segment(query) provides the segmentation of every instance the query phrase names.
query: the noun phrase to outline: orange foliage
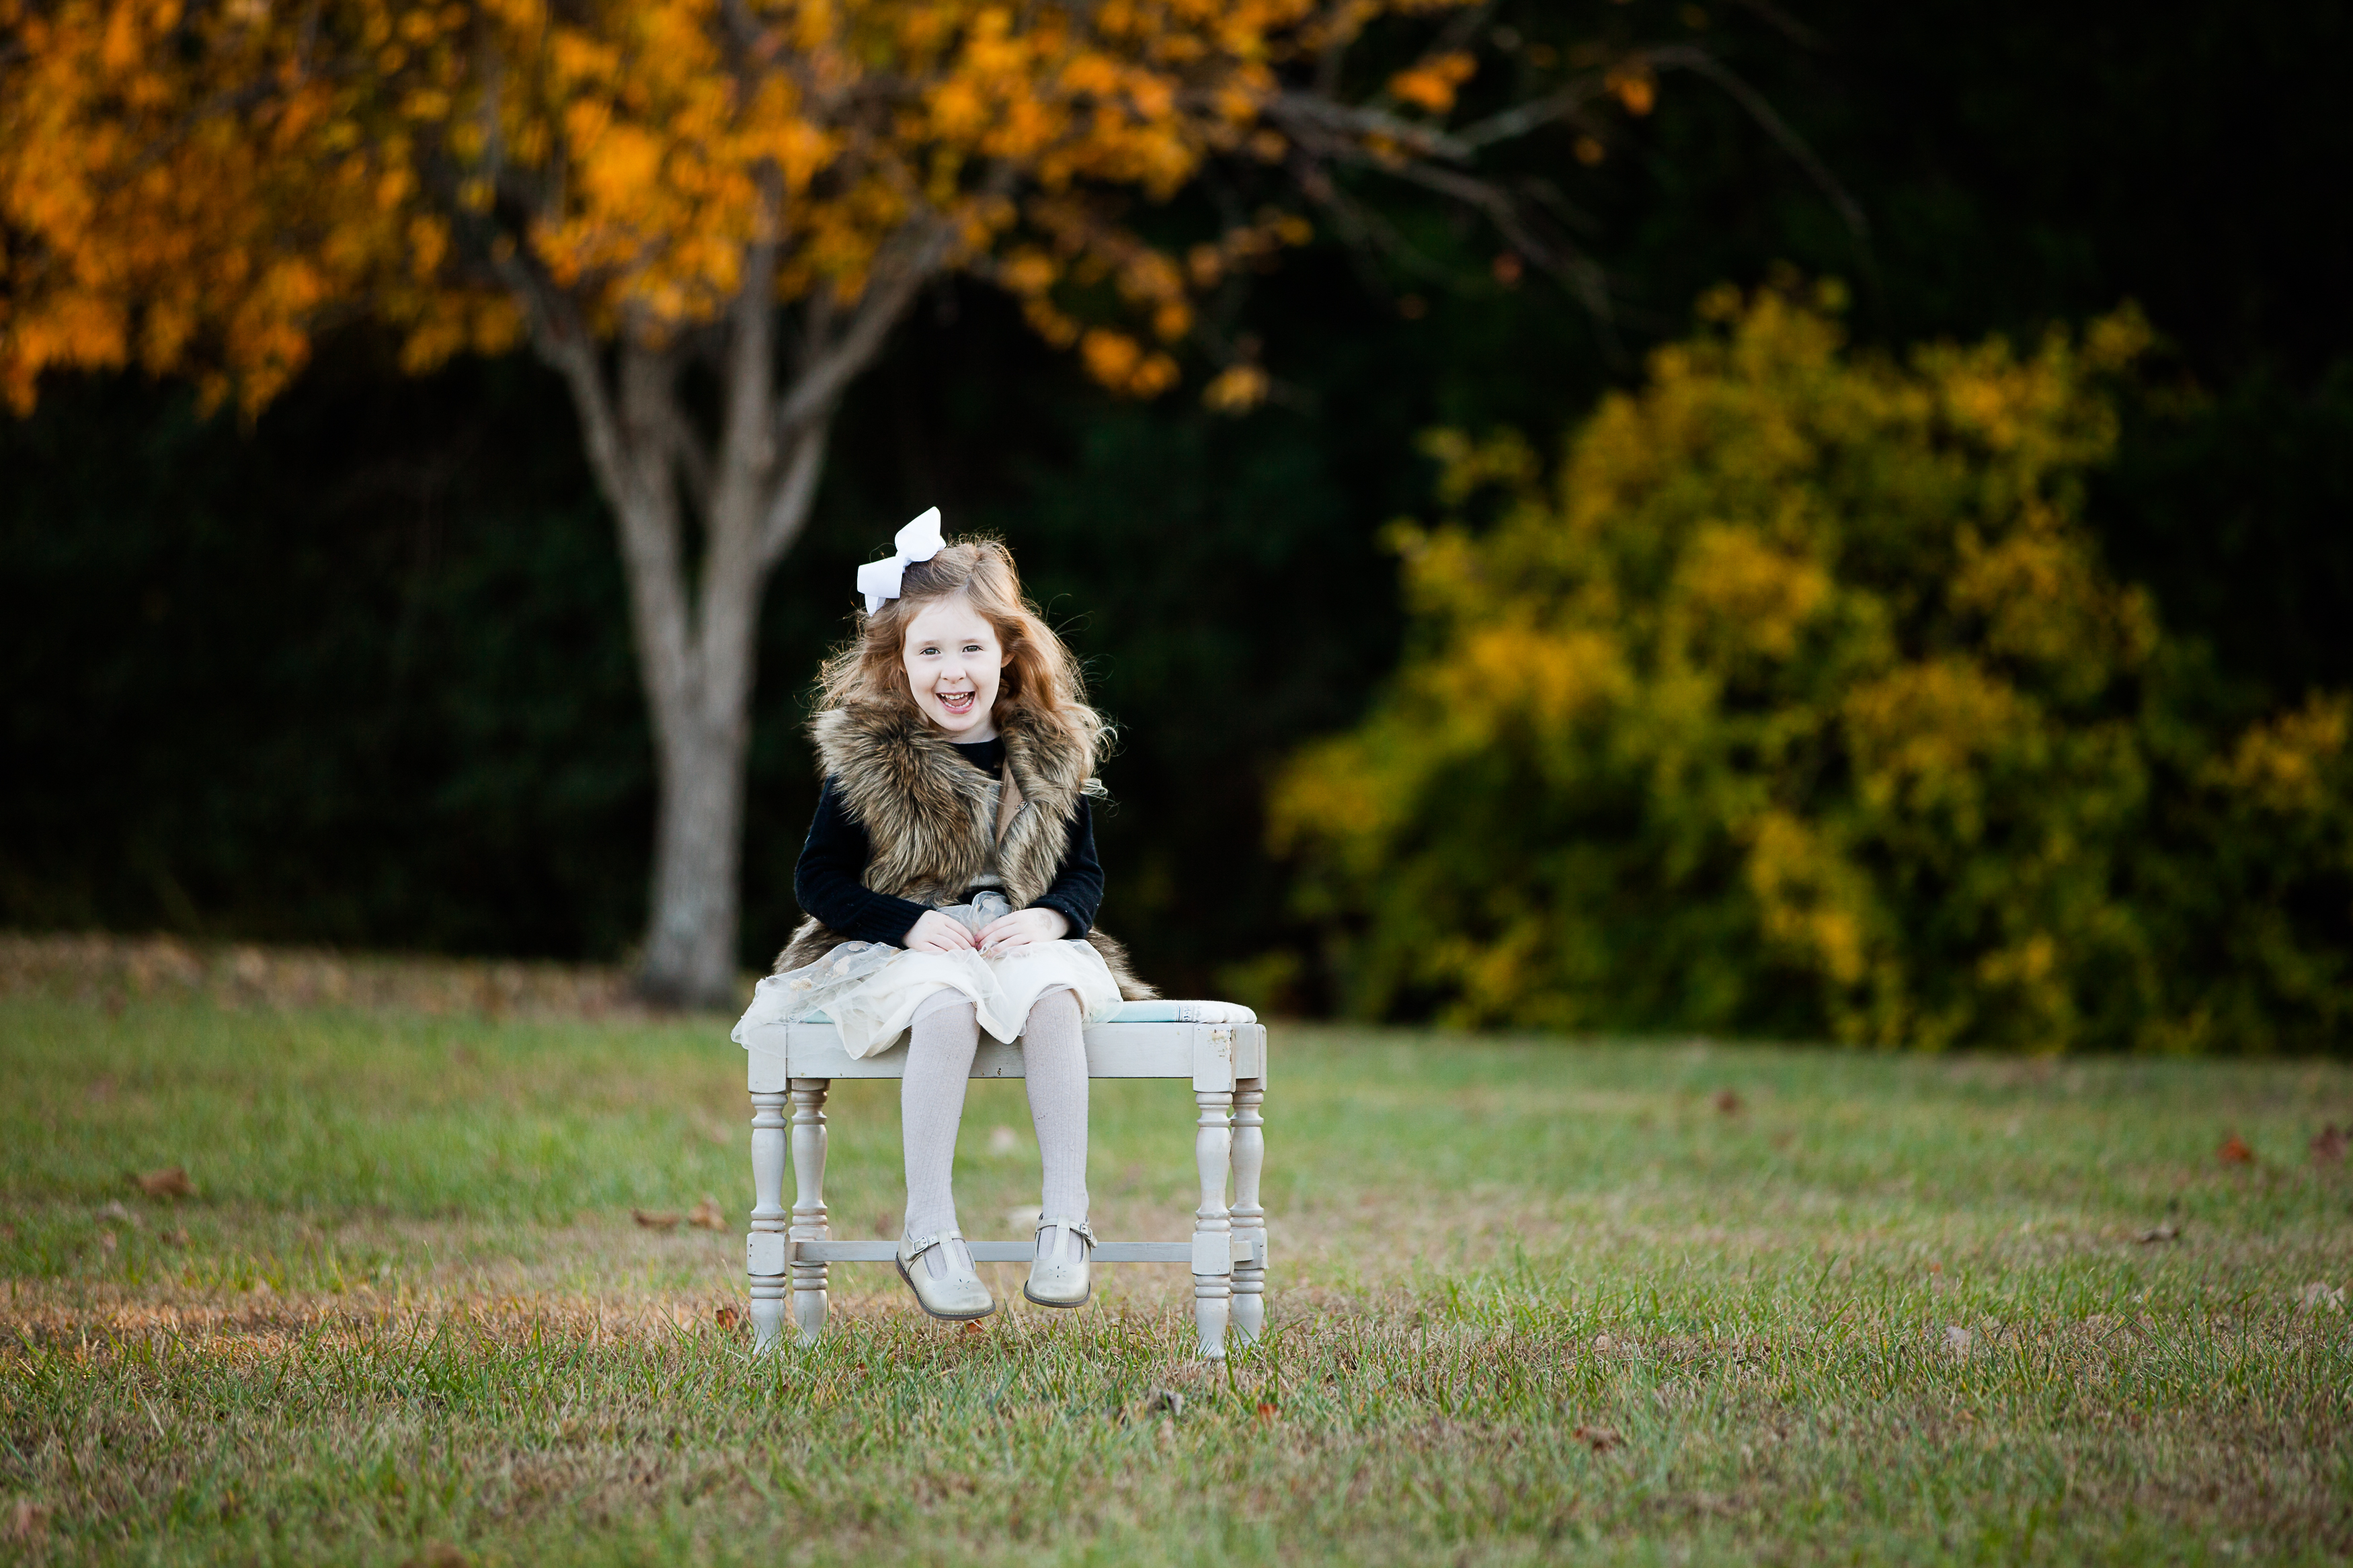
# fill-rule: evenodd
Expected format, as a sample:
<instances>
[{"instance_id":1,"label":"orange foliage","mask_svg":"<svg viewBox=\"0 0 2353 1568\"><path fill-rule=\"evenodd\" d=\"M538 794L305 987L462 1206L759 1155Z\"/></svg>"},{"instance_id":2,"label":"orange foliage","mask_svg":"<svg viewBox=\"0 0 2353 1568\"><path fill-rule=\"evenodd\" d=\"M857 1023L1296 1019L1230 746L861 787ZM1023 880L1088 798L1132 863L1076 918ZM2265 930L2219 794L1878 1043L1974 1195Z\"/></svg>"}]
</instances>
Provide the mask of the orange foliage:
<instances>
[{"instance_id":1,"label":"orange foliage","mask_svg":"<svg viewBox=\"0 0 2353 1568\"><path fill-rule=\"evenodd\" d=\"M1268 248L1304 238L1297 218L1267 213L1179 263L1134 237L1103 197L1123 191L1165 200L1216 153L1280 158L1283 141L1262 116L1283 63L1355 34L1378 7L1351 0L1121 0L1023 7L960 0L0 0L0 391L21 411L49 368L138 365L197 374L208 395L259 407L301 367L311 332L340 311L367 310L401 331L410 367L515 342L533 310L560 295L594 332L656 338L718 316L740 289L753 247L774 246L779 300L827 296L846 307L904 252L990 274L1020 298L1036 325L1116 388L1148 395L1176 379L1165 344L1191 328L1190 293ZM1060 285L1107 283L1137 331L1084 330L1054 299ZM1420 68L1449 100L1463 65L1450 56Z\"/></svg>"},{"instance_id":2,"label":"orange foliage","mask_svg":"<svg viewBox=\"0 0 2353 1568\"><path fill-rule=\"evenodd\" d=\"M1441 115L1452 108L1459 88L1475 73L1476 60L1468 53L1457 51L1435 56L1392 78L1388 87L1394 95L1429 112Z\"/></svg>"}]
</instances>

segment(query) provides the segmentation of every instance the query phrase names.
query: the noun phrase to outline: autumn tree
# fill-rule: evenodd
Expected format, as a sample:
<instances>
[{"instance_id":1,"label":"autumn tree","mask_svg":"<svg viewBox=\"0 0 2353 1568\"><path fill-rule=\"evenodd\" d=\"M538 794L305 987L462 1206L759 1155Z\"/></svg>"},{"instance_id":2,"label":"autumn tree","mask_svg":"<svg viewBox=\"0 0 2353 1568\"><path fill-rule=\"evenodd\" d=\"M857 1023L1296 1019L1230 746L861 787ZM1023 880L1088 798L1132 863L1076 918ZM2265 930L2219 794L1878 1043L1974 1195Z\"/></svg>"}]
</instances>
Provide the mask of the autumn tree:
<instances>
[{"instance_id":1,"label":"autumn tree","mask_svg":"<svg viewBox=\"0 0 2353 1568\"><path fill-rule=\"evenodd\" d=\"M1522 257L1607 302L1540 189L1482 169L1494 147L1553 125L1598 148L1613 115L1647 112L1661 69L1721 70L1692 47L1588 46L1573 66L1469 110L1461 96L1495 45L1482 13L1429 0L1124 0L1014 7L975 0L0 0L0 390L22 411L50 370L131 365L195 376L207 396L255 411L290 384L320 330L363 316L395 329L408 369L528 342L570 389L590 467L615 517L656 751L659 806L642 982L658 997L717 1004L732 991L744 783L757 616L765 584L807 525L840 399L927 283L963 271L1010 291L1038 330L1119 394L1152 396L1180 380L1180 354L1206 365L1212 403L1244 407L1266 389L1266 373L1200 327L1200 296L1309 232L1300 207L1350 216L1346 169L1383 170L1486 216ZM1137 226L1214 164L1260 172L1305 201L1242 203L1181 244Z\"/></svg>"},{"instance_id":2,"label":"autumn tree","mask_svg":"<svg viewBox=\"0 0 2353 1568\"><path fill-rule=\"evenodd\" d=\"M1736 1029L1909 1047L2340 1048L2353 998L2344 915L2353 887L2353 698L2326 691L2251 724L2203 706L2196 646L2168 636L2148 594L2110 571L2084 517L2085 481L2117 438L2110 388L2148 340L2130 311L2021 352L2004 341L1923 346L1904 359L1847 349L1834 311L1789 291L1712 295L1709 331L1654 354L1642 389L1609 397L1550 466L1517 436L1435 437L1447 522L1398 528L1416 648L1361 729L1304 752L1277 791L1275 831L1304 860L1303 900L1328 927L1351 1010L1570 1028Z\"/></svg>"}]
</instances>

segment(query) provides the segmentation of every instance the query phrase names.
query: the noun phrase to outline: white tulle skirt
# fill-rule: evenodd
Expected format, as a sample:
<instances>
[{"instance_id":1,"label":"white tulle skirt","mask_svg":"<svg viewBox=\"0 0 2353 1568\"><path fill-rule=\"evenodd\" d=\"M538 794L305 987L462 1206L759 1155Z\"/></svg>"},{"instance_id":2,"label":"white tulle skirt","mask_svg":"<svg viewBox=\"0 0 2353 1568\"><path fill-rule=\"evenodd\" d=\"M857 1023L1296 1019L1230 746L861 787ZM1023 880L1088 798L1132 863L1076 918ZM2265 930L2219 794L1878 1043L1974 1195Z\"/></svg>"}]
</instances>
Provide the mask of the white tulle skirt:
<instances>
[{"instance_id":1,"label":"white tulle skirt","mask_svg":"<svg viewBox=\"0 0 2353 1568\"><path fill-rule=\"evenodd\" d=\"M825 1016L836 1025L849 1056L861 1058L879 1055L893 1047L923 1001L943 989L959 992L973 1002L981 1028L1001 1042L1017 1038L1035 1001L1050 990L1066 987L1077 994L1086 1026L1104 1021L1123 1005L1118 987L1098 950L1082 940L1060 940L988 955L970 951L938 954L867 942L843 942L813 963L759 981L752 1005L732 1034L740 1045L753 1027ZM987 889L965 903L940 910L976 932L1011 910L1002 894Z\"/></svg>"}]
</instances>

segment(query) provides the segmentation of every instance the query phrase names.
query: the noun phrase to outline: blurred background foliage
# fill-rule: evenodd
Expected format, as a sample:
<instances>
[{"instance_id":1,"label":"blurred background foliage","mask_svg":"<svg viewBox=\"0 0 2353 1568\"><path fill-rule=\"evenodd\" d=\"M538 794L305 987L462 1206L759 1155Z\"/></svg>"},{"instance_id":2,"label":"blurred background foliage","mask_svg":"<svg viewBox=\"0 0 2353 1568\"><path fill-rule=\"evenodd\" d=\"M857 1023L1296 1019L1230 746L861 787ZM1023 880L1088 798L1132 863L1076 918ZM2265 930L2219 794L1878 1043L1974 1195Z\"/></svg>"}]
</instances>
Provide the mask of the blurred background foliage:
<instances>
[{"instance_id":1,"label":"blurred background foliage","mask_svg":"<svg viewBox=\"0 0 2353 1568\"><path fill-rule=\"evenodd\" d=\"M2320 735L2353 671L2353 274L2352 129L2334 97L2353 23L2339 6L1767 4L1497 6L1502 53L1525 58L1612 26L1704 36L1804 137L1869 219L1861 239L1813 181L1718 91L1674 78L1621 140L1581 149L1572 185L1613 302L1603 323L1432 207L1367 190L1396 244L1373 255L1327 236L1256 280L1233 330L1257 337L1276 397L1246 418L1217 415L1186 390L1145 405L1110 403L984 288L940 289L845 410L817 521L767 601L746 861L744 962L760 963L793 921L788 870L816 792L798 730L817 656L846 628L850 572L921 506L1008 537L1126 731L1104 829L1112 924L1172 992L1242 989L1272 1005L1556 1017L1533 989L1467 987L1464 969L1374 990L1268 847L1267 791L1298 747L1363 721L1396 669L1411 625L1382 525L1429 511L1443 468L1417 438L1444 426L1489 454L1503 429L1544 450L1695 323L1694 303L1724 281L1751 289L1780 265L1851 286L1842 331L1887 360L1833 359L1837 376L1893 374L1915 344L2007 336L2029 374L2053 323L2076 328L2135 301L2155 342L2096 391L2116 423L2105 459L2078 452L2042 471L2088 593L2162 629L2101 655L2098 690L2063 700L2018 674L2019 690L2125 726L2147 769L2198 783L2182 813L2257 812L2213 770ZM642 922L652 776L611 542L560 389L520 357L403 380L387 344L354 330L252 427L197 417L186 391L118 376L55 385L32 418L0 426L0 651L10 697L0 794L0 921L525 955L615 957ZM2275 934L2211 926L2224 893L2102 889L2093 906L2164 910L2168 930L2114 934L2000 984L1924 955L2009 952L1982 899L1915 949L1874 859L1850 970L1802 931L1845 904L1791 882L1796 937L1715 953L1680 983L1638 966L1577 1016L1652 1027L1719 1017L1759 1028L2235 1046L2318 1041L2343 975L2345 900L2320 879L2264 892L2285 922ZM2220 830L2152 812L2155 784L2085 762L2099 789L2133 791L2156 847L2111 858L2153 878ZM2279 839L2254 836L2232 887L2255 888ZM2150 713L2179 710L2190 738L2173 742Z\"/></svg>"},{"instance_id":2,"label":"blurred background foliage","mask_svg":"<svg viewBox=\"0 0 2353 1568\"><path fill-rule=\"evenodd\" d=\"M1787 287L1703 301L1721 329L1655 352L1642 389L1605 398L1552 475L1522 438L1435 435L1441 503L1492 522L1397 527L1412 622L1402 671L1362 728L1307 752L1275 793L1275 841L1304 850L1301 908L1324 920L1349 1010L1591 1031L1671 1026L1933 1047L1960 1040L2025 1047L2322 1048L2353 1015L2353 702L2335 692L2238 728L2201 648L2165 636L2150 595L2109 574L2083 520L2084 478L2113 456L2117 424L2102 383L2131 370L2147 336L2130 311L2019 353L2004 339L1889 355L1843 353L1835 289L1809 303Z\"/></svg>"}]
</instances>

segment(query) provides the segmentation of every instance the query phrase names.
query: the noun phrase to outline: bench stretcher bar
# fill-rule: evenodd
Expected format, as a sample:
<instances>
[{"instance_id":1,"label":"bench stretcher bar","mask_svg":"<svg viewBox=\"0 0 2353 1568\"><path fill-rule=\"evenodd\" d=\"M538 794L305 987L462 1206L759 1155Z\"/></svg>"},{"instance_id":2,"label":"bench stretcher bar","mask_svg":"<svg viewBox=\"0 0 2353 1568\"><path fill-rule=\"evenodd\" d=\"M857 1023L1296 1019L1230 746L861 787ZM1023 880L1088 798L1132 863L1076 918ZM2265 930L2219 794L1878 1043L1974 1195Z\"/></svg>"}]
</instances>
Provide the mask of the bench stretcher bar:
<instances>
[{"instance_id":1,"label":"bench stretcher bar","mask_svg":"<svg viewBox=\"0 0 2353 1568\"><path fill-rule=\"evenodd\" d=\"M782 1275L792 1263L892 1262L897 1258L897 1243L887 1239L798 1240L771 1234L753 1237L749 1272L755 1276ZM1197 1253L1193 1242L1174 1243L1102 1243L1092 1248L1090 1260L1100 1263L1193 1263ZM1034 1258L1034 1241L966 1241L975 1261L1028 1263ZM1265 1266L1265 1248L1261 1237L1232 1237L1231 1258L1236 1264Z\"/></svg>"},{"instance_id":2,"label":"bench stretcher bar","mask_svg":"<svg viewBox=\"0 0 2353 1568\"><path fill-rule=\"evenodd\" d=\"M1267 1060L1266 1029L1260 1024L1107 1022L1082 1034L1090 1077L1188 1080L1194 1104L1193 1145L1201 1196L1191 1243L1104 1243L1092 1248L1093 1262L1181 1263L1191 1268L1200 1355L1221 1360L1229 1323L1252 1342L1264 1332L1266 1216L1259 1203ZM828 1137L826 1105L834 1080L899 1078L906 1070L903 1048L864 1058L850 1058L830 1022L764 1025L746 1033L747 1082L754 1106L752 1146L755 1202L745 1247L755 1349L766 1350L777 1343L788 1312L803 1343L815 1343L826 1321L828 1269L835 1263L894 1261L899 1245L891 1239L837 1239L830 1236L823 1188ZM1025 1065L1018 1046L983 1038L970 1073L976 1078L1020 1078ZM967 1241L976 1262L1030 1262L1035 1241ZM789 1205L782 1190L788 1161L795 1186Z\"/></svg>"}]
</instances>

